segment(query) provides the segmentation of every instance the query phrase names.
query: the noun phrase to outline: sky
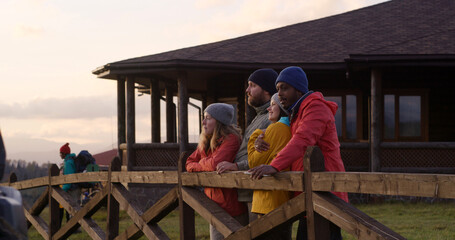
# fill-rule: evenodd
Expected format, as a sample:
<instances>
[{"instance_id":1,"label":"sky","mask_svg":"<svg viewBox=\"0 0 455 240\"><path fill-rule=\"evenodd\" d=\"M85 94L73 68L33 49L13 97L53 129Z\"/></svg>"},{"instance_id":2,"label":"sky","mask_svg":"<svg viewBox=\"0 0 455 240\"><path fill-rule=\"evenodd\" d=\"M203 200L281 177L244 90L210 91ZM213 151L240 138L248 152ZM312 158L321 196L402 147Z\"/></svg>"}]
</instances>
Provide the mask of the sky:
<instances>
[{"instance_id":1,"label":"sky","mask_svg":"<svg viewBox=\"0 0 455 240\"><path fill-rule=\"evenodd\" d=\"M74 153L87 148L92 154L116 148L117 127L116 106L116 81L99 79L91 73L94 69L108 63L227 39L333 15L376 4L385 0L190 0L135 0L131 1L107 0L88 1L36 0L1 0L0 8L0 127L6 147L8 159L59 163L58 148L68 141ZM150 98L145 95L136 97L136 142L150 142ZM195 113L190 107L190 141L197 141L198 128Z\"/></svg>"}]
</instances>

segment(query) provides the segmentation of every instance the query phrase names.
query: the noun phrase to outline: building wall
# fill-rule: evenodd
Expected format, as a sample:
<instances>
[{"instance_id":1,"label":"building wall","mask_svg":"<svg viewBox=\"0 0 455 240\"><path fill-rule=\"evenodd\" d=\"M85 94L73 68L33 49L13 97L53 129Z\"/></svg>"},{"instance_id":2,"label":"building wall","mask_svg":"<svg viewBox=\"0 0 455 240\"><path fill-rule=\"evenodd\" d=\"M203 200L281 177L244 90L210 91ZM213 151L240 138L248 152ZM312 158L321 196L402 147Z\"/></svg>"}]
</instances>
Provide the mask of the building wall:
<instances>
[{"instance_id":1,"label":"building wall","mask_svg":"<svg viewBox=\"0 0 455 240\"><path fill-rule=\"evenodd\" d=\"M418 67L414 68L403 68L389 69L384 74L384 89L399 89L408 90L419 89L426 90L428 94L428 110L427 114L428 126L428 140L431 142L446 142L455 141L455 69L451 68L435 67Z\"/></svg>"}]
</instances>

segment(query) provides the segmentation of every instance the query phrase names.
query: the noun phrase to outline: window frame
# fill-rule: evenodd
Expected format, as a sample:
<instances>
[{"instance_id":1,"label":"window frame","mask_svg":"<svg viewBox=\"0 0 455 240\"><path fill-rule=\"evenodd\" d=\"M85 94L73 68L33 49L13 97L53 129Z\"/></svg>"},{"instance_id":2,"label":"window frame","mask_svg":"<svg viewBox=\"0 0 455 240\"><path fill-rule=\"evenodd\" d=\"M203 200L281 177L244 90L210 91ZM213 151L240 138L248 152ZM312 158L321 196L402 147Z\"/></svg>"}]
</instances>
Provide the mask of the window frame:
<instances>
[{"instance_id":1,"label":"window frame","mask_svg":"<svg viewBox=\"0 0 455 240\"><path fill-rule=\"evenodd\" d=\"M419 141L423 142L428 141L429 136L428 131L428 116L429 112L428 107L428 89L384 89L382 96L382 140L385 142L400 142ZM421 136L415 137L408 137L400 136L399 121L399 116L400 112L399 105L399 96L420 96L421 100L421 113L420 120ZM394 95L394 106L395 116L394 120L395 130L394 138L385 138L385 100L385 95Z\"/></svg>"},{"instance_id":2,"label":"window frame","mask_svg":"<svg viewBox=\"0 0 455 240\"><path fill-rule=\"evenodd\" d=\"M363 135L363 115L362 111L363 107L362 105L363 101L362 91L360 90L354 90L348 89L350 90L325 90L321 91L325 97L341 97L342 101L342 111L341 115L342 121L342 132L341 130L342 135L338 136L339 142L358 142L362 141ZM347 134L346 107L346 95L352 95L356 96L356 139L351 139L347 138Z\"/></svg>"}]
</instances>

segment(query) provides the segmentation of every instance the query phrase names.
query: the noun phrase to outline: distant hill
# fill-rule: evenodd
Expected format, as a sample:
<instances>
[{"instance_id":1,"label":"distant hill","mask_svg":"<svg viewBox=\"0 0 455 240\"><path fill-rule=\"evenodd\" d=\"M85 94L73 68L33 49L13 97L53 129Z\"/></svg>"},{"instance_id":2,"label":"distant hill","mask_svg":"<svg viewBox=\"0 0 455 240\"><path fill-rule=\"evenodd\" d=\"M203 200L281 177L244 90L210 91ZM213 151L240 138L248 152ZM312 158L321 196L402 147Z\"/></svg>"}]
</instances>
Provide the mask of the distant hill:
<instances>
[{"instance_id":1,"label":"distant hill","mask_svg":"<svg viewBox=\"0 0 455 240\"><path fill-rule=\"evenodd\" d=\"M28 162L32 162L34 161L39 164L50 163L60 163L62 160L59 155L59 151L60 147L65 143L63 142L55 142L42 139L22 138L12 137L14 138L9 138L3 137L7 154L7 159L14 160L24 160ZM88 144L82 145L74 143L70 143L70 147L72 151L77 154L82 150L87 150L92 153L104 152L104 151L112 149L112 146L108 146L105 144Z\"/></svg>"},{"instance_id":2,"label":"distant hill","mask_svg":"<svg viewBox=\"0 0 455 240\"><path fill-rule=\"evenodd\" d=\"M28 162L35 162L39 164L52 163L58 164L62 161L59 155L59 149L65 142L56 142L43 139L20 137L10 137L12 138L3 137L4 142L7 154L7 159L12 160L24 160ZM111 150L118 147L115 142L114 145L104 144L85 144L83 145L70 142L70 146L73 153L78 153L82 150L88 150L91 154L96 154ZM199 136L197 135L189 135L189 141L193 143L198 142ZM139 143L143 143L152 142L149 140L144 141L136 141ZM163 142L166 140L165 137L161 137Z\"/></svg>"}]
</instances>

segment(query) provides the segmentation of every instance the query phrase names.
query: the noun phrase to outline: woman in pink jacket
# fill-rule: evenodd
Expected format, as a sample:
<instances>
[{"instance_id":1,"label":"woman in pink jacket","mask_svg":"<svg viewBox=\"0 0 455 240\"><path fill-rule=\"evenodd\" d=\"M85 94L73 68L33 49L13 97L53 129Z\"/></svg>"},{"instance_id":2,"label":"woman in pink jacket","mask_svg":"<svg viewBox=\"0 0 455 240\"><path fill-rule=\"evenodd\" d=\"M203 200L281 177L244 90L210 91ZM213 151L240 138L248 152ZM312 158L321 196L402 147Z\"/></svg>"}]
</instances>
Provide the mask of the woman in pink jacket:
<instances>
[{"instance_id":1,"label":"woman in pink jacket","mask_svg":"<svg viewBox=\"0 0 455 240\"><path fill-rule=\"evenodd\" d=\"M234 109L231 105L222 103L215 103L208 106L204 112L203 128L197 149L188 158L186 164L186 168L188 172L192 172L215 171L217 164L223 161L233 162L241 141L240 130L232 124L234 113ZM236 219L243 225L247 224L246 206L242 203L238 202L237 189L215 188L205 188L204 192L209 198L215 202L228 213ZM224 239L224 236L220 233L210 224L210 239Z\"/></svg>"}]
</instances>

